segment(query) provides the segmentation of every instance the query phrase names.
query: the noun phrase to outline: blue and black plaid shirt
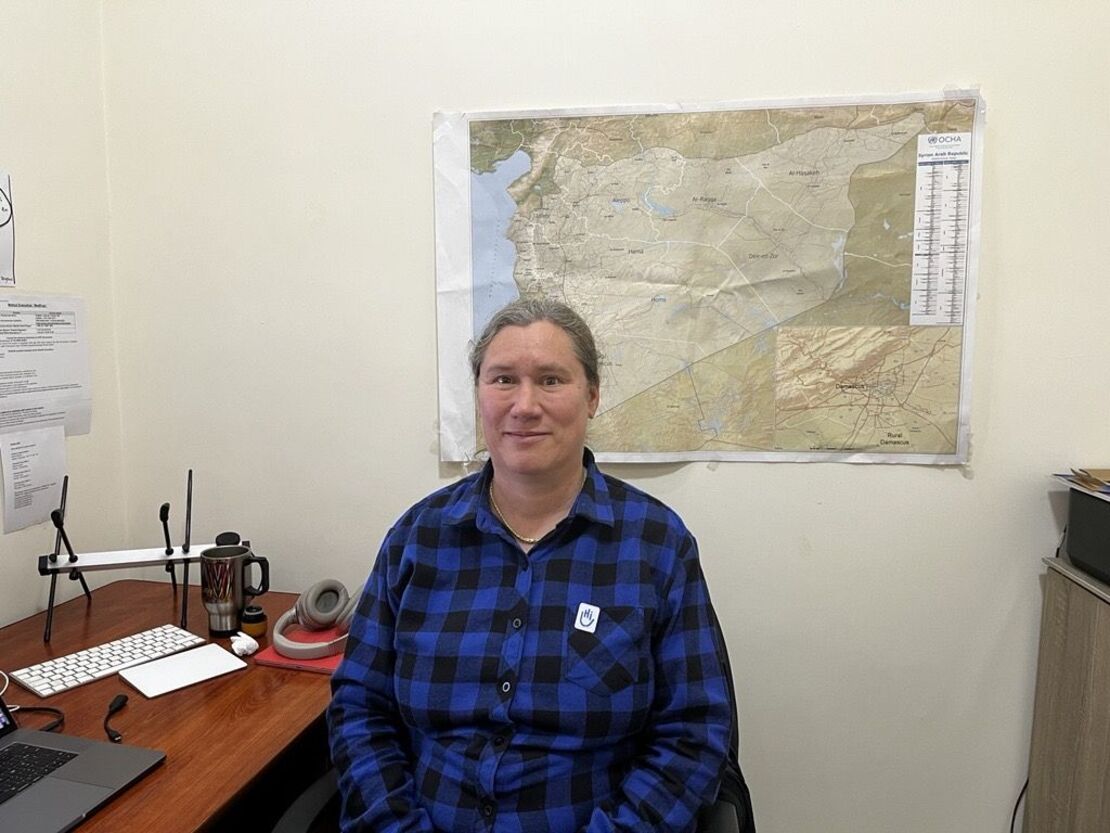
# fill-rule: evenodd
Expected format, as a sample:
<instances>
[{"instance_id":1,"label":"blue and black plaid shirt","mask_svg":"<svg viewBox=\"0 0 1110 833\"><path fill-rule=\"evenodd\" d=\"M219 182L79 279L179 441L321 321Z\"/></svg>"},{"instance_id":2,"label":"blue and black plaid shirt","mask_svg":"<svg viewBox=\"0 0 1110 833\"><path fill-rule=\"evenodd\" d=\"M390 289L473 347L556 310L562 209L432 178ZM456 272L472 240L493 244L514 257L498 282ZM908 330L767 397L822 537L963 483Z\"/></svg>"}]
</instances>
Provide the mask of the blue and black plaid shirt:
<instances>
[{"instance_id":1,"label":"blue and black plaid shirt","mask_svg":"<svg viewBox=\"0 0 1110 833\"><path fill-rule=\"evenodd\" d=\"M352 623L345 657L332 679L333 699L328 711L332 756L340 775L343 831L397 831L569 833L576 831L686 831L700 807L715 798L733 717L694 539L674 512L644 493L597 470L587 449L588 476L569 516L525 555L491 511L487 495L491 466L427 497L407 512L386 537Z\"/></svg>"}]
</instances>

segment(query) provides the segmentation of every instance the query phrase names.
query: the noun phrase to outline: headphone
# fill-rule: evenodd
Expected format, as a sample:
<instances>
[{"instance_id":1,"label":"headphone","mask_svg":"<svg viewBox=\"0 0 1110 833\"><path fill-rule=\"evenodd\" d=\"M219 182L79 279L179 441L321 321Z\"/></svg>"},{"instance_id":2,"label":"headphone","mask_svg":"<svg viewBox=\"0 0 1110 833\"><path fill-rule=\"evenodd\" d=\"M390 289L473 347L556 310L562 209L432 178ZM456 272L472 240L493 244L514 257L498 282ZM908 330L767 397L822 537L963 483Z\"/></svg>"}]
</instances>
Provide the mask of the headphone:
<instances>
[{"instance_id":1,"label":"headphone","mask_svg":"<svg viewBox=\"0 0 1110 833\"><path fill-rule=\"evenodd\" d=\"M298 598L294 608L282 614L274 626L272 640L275 651L285 657L296 659L316 659L344 652L350 623L362 592L362 587L352 596L342 583L333 579L325 579L313 585ZM286 637L283 631L292 624L298 624L306 630L315 631L335 627L339 634L336 638L323 642L297 642Z\"/></svg>"}]
</instances>

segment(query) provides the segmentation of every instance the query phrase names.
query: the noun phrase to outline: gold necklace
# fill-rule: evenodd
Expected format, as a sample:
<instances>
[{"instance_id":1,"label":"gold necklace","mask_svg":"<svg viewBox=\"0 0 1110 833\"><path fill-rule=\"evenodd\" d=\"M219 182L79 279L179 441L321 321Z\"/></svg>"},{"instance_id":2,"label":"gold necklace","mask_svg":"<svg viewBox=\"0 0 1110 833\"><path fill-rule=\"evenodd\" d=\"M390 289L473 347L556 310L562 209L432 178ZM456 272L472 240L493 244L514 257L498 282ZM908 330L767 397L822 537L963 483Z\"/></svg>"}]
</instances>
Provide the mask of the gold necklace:
<instances>
[{"instance_id":1,"label":"gold necklace","mask_svg":"<svg viewBox=\"0 0 1110 833\"><path fill-rule=\"evenodd\" d=\"M491 481L489 489L489 498L493 511L497 517L514 538L522 543L531 545L537 543L541 540L542 536L534 538L526 537L515 531L505 518L495 500L493 494L493 486Z\"/></svg>"},{"instance_id":2,"label":"gold necklace","mask_svg":"<svg viewBox=\"0 0 1110 833\"><path fill-rule=\"evenodd\" d=\"M526 544L533 545L539 542L545 536L541 536L533 538L524 536L517 532L507 521L496 501L493 494L493 483L491 478L490 485L488 491L489 500L494 513L514 539ZM579 490L583 487L587 478L587 471L584 467L582 482L580 485Z\"/></svg>"}]
</instances>

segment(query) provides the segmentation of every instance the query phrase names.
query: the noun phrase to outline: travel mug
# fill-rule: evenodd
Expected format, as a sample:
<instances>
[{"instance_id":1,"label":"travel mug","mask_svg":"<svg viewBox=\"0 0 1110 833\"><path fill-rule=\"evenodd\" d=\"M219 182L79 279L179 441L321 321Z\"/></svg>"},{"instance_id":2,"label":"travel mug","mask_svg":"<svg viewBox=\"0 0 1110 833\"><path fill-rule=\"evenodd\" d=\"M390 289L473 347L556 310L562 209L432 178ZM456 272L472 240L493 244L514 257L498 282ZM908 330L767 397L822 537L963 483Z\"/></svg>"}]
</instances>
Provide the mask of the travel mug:
<instances>
[{"instance_id":1,"label":"travel mug","mask_svg":"<svg viewBox=\"0 0 1110 833\"><path fill-rule=\"evenodd\" d=\"M265 557L254 555L248 547L238 545L214 546L202 551L200 556L202 596L204 605L208 613L210 632L222 635L233 634L239 630L241 613L248 597L258 596L269 590L269 575L268 562ZM260 587L248 585L248 571L252 563L257 563L261 571Z\"/></svg>"}]
</instances>

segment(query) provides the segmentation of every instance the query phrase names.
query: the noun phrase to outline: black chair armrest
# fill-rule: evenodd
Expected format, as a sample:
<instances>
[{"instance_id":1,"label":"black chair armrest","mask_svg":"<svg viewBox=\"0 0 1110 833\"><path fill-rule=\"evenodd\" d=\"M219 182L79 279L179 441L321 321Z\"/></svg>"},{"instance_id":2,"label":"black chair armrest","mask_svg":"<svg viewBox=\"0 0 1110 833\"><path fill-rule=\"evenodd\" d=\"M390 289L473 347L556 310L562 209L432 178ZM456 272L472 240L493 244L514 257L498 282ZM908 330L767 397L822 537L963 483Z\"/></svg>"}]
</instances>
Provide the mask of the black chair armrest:
<instances>
[{"instance_id":1,"label":"black chair armrest","mask_svg":"<svg viewBox=\"0 0 1110 833\"><path fill-rule=\"evenodd\" d=\"M726 800L719 799L712 805L703 809L699 815L696 829L697 833L741 833L740 821L738 817L738 810L734 804Z\"/></svg>"},{"instance_id":2,"label":"black chair armrest","mask_svg":"<svg viewBox=\"0 0 1110 833\"><path fill-rule=\"evenodd\" d=\"M299 795L277 822L271 833L312 833L318 818L327 811L325 819L321 819L321 829L338 830L338 818L336 810L339 801L336 769L332 768ZM335 808L328 807L334 800Z\"/></svg>"}]
</instances>

